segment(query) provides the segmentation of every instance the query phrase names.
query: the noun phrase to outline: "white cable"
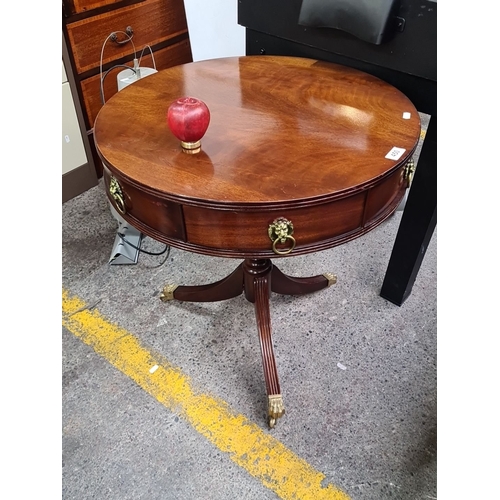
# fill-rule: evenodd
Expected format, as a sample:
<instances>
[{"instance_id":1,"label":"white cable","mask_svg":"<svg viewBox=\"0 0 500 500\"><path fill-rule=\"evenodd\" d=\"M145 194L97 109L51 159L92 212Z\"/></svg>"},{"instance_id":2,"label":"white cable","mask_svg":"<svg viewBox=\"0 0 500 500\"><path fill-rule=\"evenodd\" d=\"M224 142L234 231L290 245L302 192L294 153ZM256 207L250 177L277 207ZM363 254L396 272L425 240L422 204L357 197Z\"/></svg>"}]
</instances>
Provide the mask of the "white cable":
<instances>
[{"instance_id":1,"label":"white cable","mask_svg":"<svg viewBox=\"0 0 500 500\"><path fill-rule=\"evenodd\" d=\"M117 33L121 33L125 35L132 44L134 52L134 59L136 60L137 58L136 49L131 36L127 33L123 31L117 31L110 33L103 43L101 50L100 65L100 83L101 95L103 99L104 93L103 84L102 65L103 55L105 46L107 42L111 37Z\"/></svg>"},{"instance_id":2,"label":"white cable","mask_svg":"<svg viewBox=\"0 0 500 500\"><path fill-rule=\"evenodd\" d=\"M148 48L150 52L152 59L153 66L156 71L156 67L154 55L152 50L150 46L149 45L145 45L142 50L141 53L139 60L139 65L140 65L144 52L145 49Z\"/></svg>"}]
</instances>

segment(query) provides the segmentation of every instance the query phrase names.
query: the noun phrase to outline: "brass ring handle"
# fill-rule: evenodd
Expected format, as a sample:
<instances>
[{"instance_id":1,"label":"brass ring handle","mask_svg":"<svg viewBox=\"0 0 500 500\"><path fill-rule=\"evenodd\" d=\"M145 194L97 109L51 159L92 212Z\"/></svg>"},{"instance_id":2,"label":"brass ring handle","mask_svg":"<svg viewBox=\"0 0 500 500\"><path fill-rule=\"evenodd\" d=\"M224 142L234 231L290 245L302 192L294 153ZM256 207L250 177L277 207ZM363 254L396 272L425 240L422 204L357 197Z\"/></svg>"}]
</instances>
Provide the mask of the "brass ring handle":
<instances>
[{"instance_id":1,"label":"brass ring handle","mask_svg":"<svg viewBox=\"0 0 500 500\"><path fill-rule=\"evenodd\" d=\"M272 248L275 253L280 255L284 255L288 254L292 252L296 245L296 241L294 237L290 235L287 235L284 240L289 239L293 242L292 243L291 247L286 250L282 251L276 248L276 244L281 240L278 236L273 242Z\"/></svg>"},{"instance_id":2,"label":"brass ring handle","mask_svg":"<svg viewBox=\"0 0 500 500\"><path fill-rule=\"evenodd\" d=\"M111 177L109 187L109 191L110 195L114 201L117 209L122 214L126 214L126 209L122 190L120 185L117 180L113 177Z\"/></svg>"},{"instance_id":3,"label":"brass ring handle","mask_svg":"<svg viewBox=\"0 0 500 500\"><path fill-rule=\"evenodd\" d=\"M110 40L114 42L119 45L121 45L130 42L133 37L134 32L131 26L127 26L124 32L123 31L113 32L110 37ZM128 38L124 40L120 41L118 39L117 33L121 33L126 34Z\"/></svg>"},{"instance_id":4,"label":"brass ring handle","mask_svg":"<svg viewBox=\"0 0 500 500\"><path fill-rule=\"evenodd\" d=\"M268 230L268 235L272 242L272 248L273 252L279 255L286 255L292 252L296 245L296 239L292 236L294 229L292 222L285 218L281 217L274 220L272 224L269 225ZM279 250L276 246L278 242L282 244L286 242L287 240L291 240L291 245L288 249L284 250Z\"/></svg>"}]
</instances>

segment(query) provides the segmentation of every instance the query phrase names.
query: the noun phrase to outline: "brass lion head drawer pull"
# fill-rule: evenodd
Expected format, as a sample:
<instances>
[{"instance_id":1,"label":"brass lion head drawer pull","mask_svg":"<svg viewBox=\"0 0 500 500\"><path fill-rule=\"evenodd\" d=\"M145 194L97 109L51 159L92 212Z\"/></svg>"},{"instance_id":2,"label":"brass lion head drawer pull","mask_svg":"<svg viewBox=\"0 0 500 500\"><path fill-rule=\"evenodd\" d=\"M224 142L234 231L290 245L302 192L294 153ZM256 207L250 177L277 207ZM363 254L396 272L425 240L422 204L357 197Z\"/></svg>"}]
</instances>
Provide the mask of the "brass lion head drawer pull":
<instances>
[{"instance_id":1,"label":"brass lion head drawer pull","mask_svg":"<svg viewBox=\"0 0 500 500\"><path fill-rule=\"evenodd\" d=\"M126 210L124 201L123 194L121 187L117 180L113 177L111 177L109 187L109 192L115 203L116 207L120 213L125 214Z\"/></svg>"},{"instance_id":2,"label":"brass lion head drawer pull","mask_svg":"<svg viewBox=\"0 0 500 500\"><path fill-rule=\"evenodd\" d=\"M281 217L274 220L272 224L269 225L268 229L268 233L269 237L273 243L272 248L274 252L279 255L285 255L291 253L294 248L295 248L296 242L295 238L292 235L294 230L292 222L282 217ZM288 239L291 246L285 250L280 250L275 246L279 243L284 244Z\"/></svg>"},{"instance_id":3,"label":"brass lion head drawer pull","mask_svg":"<svg viewBox=\"0 0 500 500\"><path fill-rule=\"evenodd\" d=\"M403 170L403 179L407 181L407 187L409 188L411 185L416 167L414 162L413 157L408 160Z\"/></svg>"}]
</instances>

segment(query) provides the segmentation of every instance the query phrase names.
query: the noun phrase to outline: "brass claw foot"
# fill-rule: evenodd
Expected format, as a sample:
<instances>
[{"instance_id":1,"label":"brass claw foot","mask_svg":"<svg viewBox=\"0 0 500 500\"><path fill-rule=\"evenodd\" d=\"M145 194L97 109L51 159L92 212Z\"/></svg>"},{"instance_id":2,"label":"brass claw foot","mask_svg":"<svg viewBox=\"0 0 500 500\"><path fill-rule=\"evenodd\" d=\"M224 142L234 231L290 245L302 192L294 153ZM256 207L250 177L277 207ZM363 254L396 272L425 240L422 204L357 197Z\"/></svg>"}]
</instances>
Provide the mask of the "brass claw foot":
<instances>
[{"instance_id":1,"label":"brass claw foot","mask_svg":"<svg viewBox=\"0 0 500 500\"><path fill-rule=\"evenodd\" d=\"M281 395L269 395L268 398L268 423L270 428L275 428L276 420L282 416L285 413L282 397Z\"/></svg>"},{"instance_id":2,"label":"brass claw foot","mask_svg":"<svg viewBox=\"0 0 500 500\"><path fill-rule=\"evenodd\" d=\"M160 295L160 299L164 302L175 299L174 298L174 292L178 287L180 285L171 284L170 285L166 285Z\"/></svg>"},{"instance_id":3,"label":"brass claw foot","mask_svg":"<svg viewBox=\"0 0 500 500\"><path fill-rule=\"evenodd\" d=\"M337 282L337 276L331 273L323 273L323 276L328 280L328 284L327 286L329 287L333 285Z\"/></svg>"}]
</instances>

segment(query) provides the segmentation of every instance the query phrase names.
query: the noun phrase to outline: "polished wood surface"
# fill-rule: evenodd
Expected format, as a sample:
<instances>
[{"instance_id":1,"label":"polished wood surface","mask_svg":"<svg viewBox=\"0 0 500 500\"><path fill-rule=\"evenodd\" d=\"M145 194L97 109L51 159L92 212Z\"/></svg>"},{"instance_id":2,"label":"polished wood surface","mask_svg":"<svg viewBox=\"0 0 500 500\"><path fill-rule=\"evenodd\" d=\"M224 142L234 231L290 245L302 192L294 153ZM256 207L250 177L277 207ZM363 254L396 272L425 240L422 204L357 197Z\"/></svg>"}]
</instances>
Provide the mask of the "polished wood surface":
<instances>
[{"instance_id":1,"label":"polished wood surface","mask_svg":"<svg viewBox=\"0 0 500 500\"><path fill-rule=\"evenodd\" d=\"M395 210L407 187L402 170L414 151L420 135L420 120L417 110L402 93L379 79L350 68L309 59L288 57L252 56L219 59L176 66L147 77L124 89L109 100L96 119L94 131L99 154L105 166L105 181L115 175L125 192L127 211L124 217L137 228L155 238L191 251L231 257L274 257L267 229L275 217L285 217L293 222L297 244L293 254L322 250L356 237L371 229ZM196 155L186 155L168 128L166 114L171 101L185 95L199 98L207 104L211 113L211 122L202 142L202 151ZM154 206L166 200L181 206L185 239L180 240L156 227L159 214L142 210L145 205ZM406 151L397 161L385 158L394 146ZM135 212L140 205L142 211L139 217ZM410 119L403 119L403 113L409 113Z\"/></svg>"},{"instance_id":2,"label":"polished wood surface","mask_svg":"<svg viewBox=\"0 0 500 500\"><path fill-rule=\"evenodd\" d=\"M63 0L63 9L67 16L88 12L95 9L116 3L120 2L122 0Z\"/></svg>"},{"instance_id":3,"label":"polished wood surface","mask_svg":"<svg viewBox=\"0 0 500 500\"><path fill-rule=\"evenodd\" d=\"M65 5L68 11L74 14L86 12L94 9L115 3L119 3L119 0L63 0L63 5Z\"/></svg>"},{"instance_id":4,"label":"polished wood surface","mask_svg":"<svg viewBox=\"0 0 500 500\"><path fill-rule=\"evenodd\" d=\"M345 192L374 182L410 157L420 135L420 117L410 101L393 87L369 75L341 66L299 58L257 56L206 61L174 67L136 83L115 96L102 112L94 131L106 163L119 167L124 175L140 184L152 186L167 195L224 203L281 203L291 200L305 200ZM211 113L211 123L202 143L203 154L196 156L183 155L176 138L169 131L166 121L167 108L172 101L183 95L195 96L207 103ZM396 163L384 157L394 147L406 148L406 154ZM411 112L411 120L402 119L403 112Z\"/></svg>"}]
</instances>

